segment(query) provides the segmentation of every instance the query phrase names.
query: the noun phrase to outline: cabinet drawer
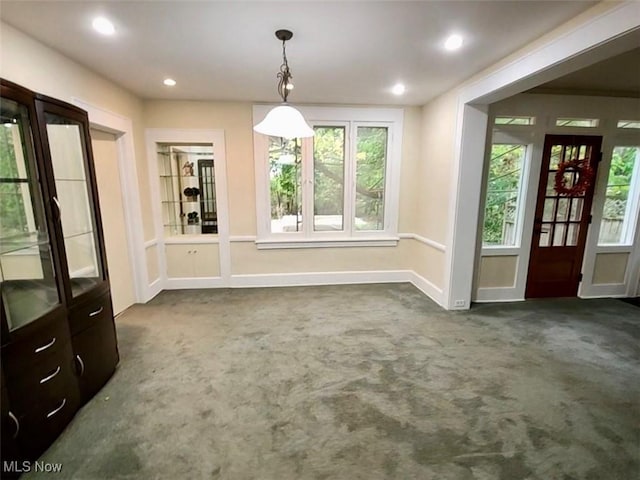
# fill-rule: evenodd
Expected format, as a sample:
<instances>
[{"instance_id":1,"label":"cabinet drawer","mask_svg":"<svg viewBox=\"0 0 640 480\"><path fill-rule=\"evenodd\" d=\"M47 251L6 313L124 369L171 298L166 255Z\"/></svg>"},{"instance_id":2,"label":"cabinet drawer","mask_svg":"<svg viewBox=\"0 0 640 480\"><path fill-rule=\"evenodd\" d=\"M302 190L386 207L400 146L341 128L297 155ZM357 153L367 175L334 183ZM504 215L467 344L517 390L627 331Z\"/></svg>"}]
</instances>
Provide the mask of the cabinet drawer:
<instances>
[{"instance_id":1,"label":"cabinet drawer","mask_svg":"<svg viewBox=\"0 0 640 480\"><path fill-rule=\"evenodd\" d=\"M107 318L112 319L113 316L112 311L111 298L109 293L92 300L72 308L70 312L69 319L71 334L74 335L83 331L100 321Z\"/></svg>"},{"instance_id":2,"label":"cabinet drawer","mask_svg":"<svg viewBox=\"0 0 640 480\"><path fill-rule=\"evenodd\" d=\"M35 409L46 408L65 396L77 396L77 382L74 369L71 344L69 341L57 355L24 369L20 377L14 377L8 384L9 394L12 407L15 412L22 413Z\"/></svg>"},{"instance_id":3,"label":"cabinet drawer","mask_svg":"<svg viewBox=\"0 0 640 480\"><path fill-rule=\"evenodd\" d=\"M109 379L113 374L119 359L115 328L112 318L105 318L95 325L72 338L73 350L79 365L79 384L83 403L91 398Z\"/></svg>"},{"instance_id":4,"label":"cabinet drawer","mask_svg":"<svg viewBox=\"0 0 640 480\"><path fill-rule=\"evenodd\" d=\"M2 352L3 370L7 381L11 378L22 375L25 368L56 356L69 341L70 337L67 325L63 318L51 323L35 331L29 337L9 343L2 348Z\"/></svg>"},{"instance_id":5,"label":"cabinet drawer","mask_svg":"<svg viewBox=\"0 0 640 480\"><path fill-rule=\"evenodd\" d=\"M77 392L72 390L66 394L50 400L38 407L16 415L20 427L15 439L21 451L29 458L36 458L43 453L64 429L74 416L79 407L79 400Z\"/></svg>"}]
</instances>

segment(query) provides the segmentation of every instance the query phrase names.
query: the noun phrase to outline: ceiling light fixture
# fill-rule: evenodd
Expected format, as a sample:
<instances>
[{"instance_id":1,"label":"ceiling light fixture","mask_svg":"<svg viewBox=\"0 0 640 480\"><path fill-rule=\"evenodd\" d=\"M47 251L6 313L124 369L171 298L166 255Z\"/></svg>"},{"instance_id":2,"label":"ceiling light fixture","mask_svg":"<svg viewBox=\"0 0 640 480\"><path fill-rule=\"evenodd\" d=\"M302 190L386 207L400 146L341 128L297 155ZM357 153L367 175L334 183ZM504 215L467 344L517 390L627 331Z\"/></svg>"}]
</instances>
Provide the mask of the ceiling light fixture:
<instances>
[{"instance_id":1,"label":"ceiling light fixture","mask_svg":"<svg viewBox=\"0 0 640 480\"><path fill-rule=\"evenodd\" d=\"M397 84L393 86L391 91L394 95L398 95L399 96L404 94L406 90L406 89L405 85L401 83L397 83Z\"/></svg>"},{"instance_id":2,"label":"ceiling light fixture","mask_svg":"<svg viewBox=\"0 0 640 480\"><path fill-rule=\"evenodd\" d=\"M104 35L108 35L109 36L115 34L115 27L111 21L104 17L96 17L92 23L93 28L98 32Z\"/></svg>"},{"instance_id":3,"label":"ceiling light fixture","mask_svg":"<svg viewBox=\"0 0 640 480\"><path fill-rule=\"evenodd\" d=\"M267 114L264 119L253 127L254 131L266 135L289 139L294 138L302 138L314 136L314 131L308 124L301 113L296 109L287 103L287 99L290 92L293 88L292 77L287 60L285 42L291 39L294 34L288 30L279 30L275 32L275 37L282 41L283 58L283 62L277 75L278 81L277 90L283 101L283 104L273 108Z\"/></svg>"},{"instance_id":4,"label":"ceiling light fixture","mask_svg":"<svg viewBox=\"0 0 640 480\"><path fill-rule=\"evenodd\" d=\"M463 37L457 34L454 34L449 36L446 40L444 44L445 49L451 51L457 50L458 49L462 46L463 42Z\"/></svg>"},{"instance_id":5,"label":"ceiling light fixture","mask_svg":"<svg viewBox=\"0 0 640 480\"><path fill-rule=\"evenodd\" d=\"M166 86L171 86L169 87L175 86L177 82L174 79L170 78L166 78L165 80L164 78L163 84Z\"/></svg>"}]
</instances>

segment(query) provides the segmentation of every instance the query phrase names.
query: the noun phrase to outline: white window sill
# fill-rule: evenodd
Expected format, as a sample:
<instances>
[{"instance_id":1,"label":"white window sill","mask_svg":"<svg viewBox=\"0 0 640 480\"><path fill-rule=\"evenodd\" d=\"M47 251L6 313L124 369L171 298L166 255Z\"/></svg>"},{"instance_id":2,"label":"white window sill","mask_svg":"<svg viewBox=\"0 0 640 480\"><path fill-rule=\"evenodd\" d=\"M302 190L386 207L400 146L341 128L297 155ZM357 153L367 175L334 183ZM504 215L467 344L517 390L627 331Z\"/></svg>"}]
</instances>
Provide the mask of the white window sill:
<instances>
[{"instance_id":1,"label":"white window sill","mask_svg":"<svg viewBox=\"0 0 640 480\"><path fill-rule=\"evenodd\" d=\"M398 245L399 237L374 237L376 238L322 239L273 239L257 240L256 245L259 250L276 249L320 248L364 247L394 247Z\"/></svg>"},{"instance_id":2,"label":"white window sill","mask_svg":"<svg viewBox=\"0 0 640 480\"><path fill-rule=\"evenodd\" d=\"M629 253L633 250L633 245L625 244L599 244L596 248L596 253Z\"/></svg>"},{"instance_id":3,"label":"white window sill","mask_svg":"<svg viewBox=\"0 0 640 480\"><path fill-rule=\"evenodd\" d=\"M511 256L520 254L521 250L521 246L483 246L481 250L481 256Z\"/></svg>"}]
</instances>

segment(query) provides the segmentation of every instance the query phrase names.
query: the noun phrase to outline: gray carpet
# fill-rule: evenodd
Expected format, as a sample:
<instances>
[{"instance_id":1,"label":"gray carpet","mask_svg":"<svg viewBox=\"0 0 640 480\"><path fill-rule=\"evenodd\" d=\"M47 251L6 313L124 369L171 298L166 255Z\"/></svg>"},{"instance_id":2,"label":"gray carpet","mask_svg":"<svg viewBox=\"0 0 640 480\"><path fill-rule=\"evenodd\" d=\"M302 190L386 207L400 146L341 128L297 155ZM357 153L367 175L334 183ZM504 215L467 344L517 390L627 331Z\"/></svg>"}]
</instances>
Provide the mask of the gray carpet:
<instances>
[{"instance_id":1,"label":"gray carpet","mask_svg":"<svg viewBox=\"0 0 640 480\"><path fill-rule=\"evenodd\" d=\"M497 479L501 480L640 479L640 308L615 300L557 300L474 306L469 312L445 312L409 284L264 289L176 291L164 292L147 305L133 306L117 319L121 363L113 379L79 414L41 460L63 463L62 473L54 476L30 474L24 478L123 479Z\"/></svg>"}]
</instances>

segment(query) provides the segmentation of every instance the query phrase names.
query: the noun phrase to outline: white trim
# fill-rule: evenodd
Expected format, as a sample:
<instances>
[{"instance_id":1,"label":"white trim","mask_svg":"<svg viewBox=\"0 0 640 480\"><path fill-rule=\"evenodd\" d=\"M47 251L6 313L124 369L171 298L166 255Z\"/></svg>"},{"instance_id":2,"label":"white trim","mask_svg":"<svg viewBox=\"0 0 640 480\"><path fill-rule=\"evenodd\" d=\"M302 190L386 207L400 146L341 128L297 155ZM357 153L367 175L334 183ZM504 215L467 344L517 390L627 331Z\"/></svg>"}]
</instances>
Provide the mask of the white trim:
<instances>
[{"instance_id":1,"label":"white trim","mask_svg":"<svg viewBox=\"0 0 640 480\"><path fill-rule=\"evenodd\" d=\"M155 230L158 241L158 265L164 288L170 289L175 288L197 288L201 285L205 288L212 286L220 286L228 282L231 275L231 257L229 236L228 196L227 181L225 132L220 129L158 129L153 128L145 130L149 179ZM161 203L156 143L175 143L212 144L214 151L214 164L216 184L216 203L218 218L218 234L214 236L205 235L199 236L165 237L160 207ZM215 244L219 244L218 252L221 280L212 281L200 278L194 279L185 278L177 279L168 278L167 274L166 255L164 246L170 244ZM188 287L184 285L193 285Z\"/></svg>"},{"instance_id":2,"label":"white trim","mask_svg":"<svg viewBox=\"0 0 640 480\"><path fill-rule=\"evenodd\" d=\"M183 277L179 278L167 278L164 283L164 288L168 290L185 289L196 289L219 288L227 286L221 277Z\"/></svg>"},{"instance_id":3,"label":"white trim","mask_svg":"<svg viewBox=\"0 0 640 480\"><path fill-rule=\"evenodd\" d=\"M604 297L620 298L629 296L627 293L627 285L624 283L614 283L610 284L592 284L589 289L589 292L584 294L579 295L580 298L606 298Z\"/></svg>"},{"instance_id":4,"label":"white trim","mask_svg":"<svg viewBox=\"0 0 640 480\"><path fill-rule=\"evenodd\" d=\"M345 229L341 232L330 232L329 236L347 240L354 239L378 240L396 236L398 227L400 188L400 174L402 153L404 108L374 108L297 106L310 124L343 126L345 130ZM349 227L354 211L355 193L350 182L354 181L355 148L357 128L362 126L381 127L387 128L387 154L385 174L384 230L376 231L357 231ZM328 235L324 232L312 232L313 212L313 171L310 162L313 156L312 147L312 139L302 139L302 202L304 225L304 231L293 233L271 233L270 199L267 155L268 149L268 137L254 132L253 136L256 198L257 234L258 241L273 241L271 248L290 248L287 241L301 239L308 242ZM253 108L253 123L258 123L274 105L263 105L255 104ZM282 243L283 247L276 247L278 242Z\"/></svg>"},{"instance_id":5,"label":"white trim","mask_svg":"<svg viewBox=\"0 0 640 480\"><path fill-rule=\"evenodd\" d=\"M624 35L638 29L640 22L634 2L626 2L618 5L597 5L593 9L606 9L578 25L563 31L557 36L531 51L485 75L462 89L459 96L452 171L453 187L450 202L447 241L449 248L446 255L444 296L447 307L452 308L456 302L470 301L475 262L474 256L477 247L479 224L478 208L483 175L483 161L487 123L487 104L500 100L610 56L612 52L619 53L634 46L634 35Z\"/></svg>"},{"instance_id":6,"label":"white trim","mask_svg":"<svg viewBox=\"0 0 640 480\"><path fill-rule=\"evenodd\" d=\"M133 125L130 119L74 97L71 103L88 112L91 127L100 130L106 130L117 136L118 160L118 167L120 174L120 179L126 229L124 233L127 240L129 263L133 277L134 291L136 302L141 303L149 300L146 256L143 244L144 238L141 204L134 144Z\"/></svg>"},{"instance_id":7,"label":"white trim","mask_svg":"<svg viewBox=\"0 0 640 480\"><path fill-rule=\"evenodd\" d=\"M255 242L258 238L254 235L232 235L228 238L230 242Z\"/></svg>"},{"instance_id":8,"label":"white trim","mask_svg":"<svg viewBox=\"0 0 640 480\"><path fill-rule=\"evenodd\" d=\"M221 277L187 278L168 278L164 283L164 289L223 288L257 288L299 286L337 285L352 284L401 283L411 283L439 306L443 306L442 299L442 290L418 274L410 270L383 270L379 271L349 271L327 272L284 273L262 274L241 274L231 275L230 284ZM160 291L160 278L149 287L154 287L153 297Z\"/></svg>"},{"instance_id":9,"label":"white trim","mask_svg":"<svg viewBox=\"0 0 640 480\"><path fill-rule=\"evenodd\" d=\"M424 244L437 250L445 253L447 249L445 245L430 239L414 233L401 233L397 236L401 239L412 239Z\"/></svg>"},{"instance_id":10,"label":"white trim","mask_svg":"<svg viewBox=\"0 0 640 480\"><path fill-rule=\"evenodd\" d=\"M259 250L278 249L320 248L349 247L393 247L397 246L399 238L395 237L383 238L368 239L360 238L325 239L305 238L306 239L280 241L272 239L264 240L256 240L256 245Z\"/></svg>"},{"instance_id":11,"label":"white trim","mask_svg":"<svg viewBox=\"0 0 640 480\"><path fill-rule=\"evenodd\" d=\"M232 275L231 280L231 288L262 287L304 286L325 285L358 284L383 283L396 283L409 282L409 271L403 270L391 270L387 271L355 271L288 273L262 274L250 274Z\"/></svg>"},{"instance_id":12,"label":"white trim","mask_svg":"<svg viewBox=\"0 0 640 480\"><path fill-rule=\"evenodd\" d=\"M596 248L596 254L607 253L631 253L633 250L633 245L598 245Z\"/></svg>"},{"instance_id":13,"label":"white trim","mask_svg":"<svg viewBox=\"0 0 640 480\"><path fill-rule=\"evenodd\" d=\"M147 291L148 301L150 300L160 293L163 289L163 285L162 278L158 277L149 284Z\"/></svg>"},{"instance_id":14,"label":"white trim","mask_svg":"<svg viewBox=\"0 0 640 480\"><path fill-rule=\"evenodd\" d=\"M414 271L408 271L410 282L417 288L436 303L440 306L446 309L444 302L443 294L443 290L435 285L431 282Z\"/></svg>"},{"instance_id":15,"label":"white trim","mask_svg":"<svg viewBox=\"0 0 640 480\"><path fill-rule=\"evenodd\" d=\"M512 247L483 247L481 251L481 257L504 256L516 256L521 255L522 249L521 247L514 246Z\"/></svg>"},{"instance_id":16,"label":"white trim","mask_svg":"<svg viewBox=\"0 0 640 480\"><path fill-rule=\"evenodd\" d=\"M145 250L158 244L158 240L156 238L152 238L154 239L149 240L144 243L144 246Z\"/></svg>"},{"instance_id":17,"label":"white trim","mask_svg":"<svg viewBox=\"0 0 640 480\"><path fill-rule=\"evenodd\" d=\"M216 235L202 234L204 235L192 235L176 236L166 237L163 242L165 245L178 244L221 244L219 237Z\"/></svg>"}]
</instances>

